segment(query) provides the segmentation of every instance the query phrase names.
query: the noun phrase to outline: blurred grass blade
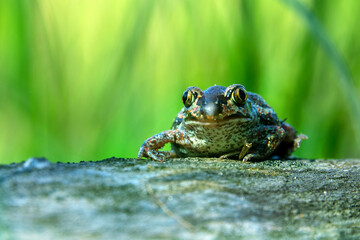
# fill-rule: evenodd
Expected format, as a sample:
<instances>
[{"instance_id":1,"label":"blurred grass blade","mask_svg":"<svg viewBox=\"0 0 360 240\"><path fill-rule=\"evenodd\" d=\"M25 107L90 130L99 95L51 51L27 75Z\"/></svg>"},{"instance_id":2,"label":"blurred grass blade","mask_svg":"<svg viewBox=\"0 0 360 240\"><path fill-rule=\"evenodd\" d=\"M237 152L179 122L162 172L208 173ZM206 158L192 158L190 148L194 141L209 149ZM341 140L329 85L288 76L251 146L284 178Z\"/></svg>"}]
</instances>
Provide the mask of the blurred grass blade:
<instances>
[{"instance_id":1,"label":"blurred grass blade","mask_svg":"<svg viewBox=\"0 0 360 240\"><path fill-rule=\"evenodd\" d=\"M340 77L338 79L342 90L344 94L348 101L350 114L348 114L352 117L353 127L357 134L355 134L357 143L360 144L360 110L359 99L357 95L355 85L348 67L343 58L332 41L331 41L321 24L310 10L307 9L300 1L296 0L280 0L292 8L305 22L309 30L313 35L333 63Z\"/></svg>"}]
</instances>

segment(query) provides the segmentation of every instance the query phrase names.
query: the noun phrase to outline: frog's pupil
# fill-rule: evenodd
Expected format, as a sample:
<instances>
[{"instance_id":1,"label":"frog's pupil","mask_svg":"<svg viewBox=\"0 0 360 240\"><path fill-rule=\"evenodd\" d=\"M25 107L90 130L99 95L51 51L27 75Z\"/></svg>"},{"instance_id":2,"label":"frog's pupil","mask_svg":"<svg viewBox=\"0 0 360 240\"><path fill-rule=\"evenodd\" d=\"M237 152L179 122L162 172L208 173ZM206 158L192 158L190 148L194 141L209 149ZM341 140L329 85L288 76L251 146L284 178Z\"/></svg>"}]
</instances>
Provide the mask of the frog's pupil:
<instances>
[{"instance_id":1,"label":"frog's pupil","mask_svg":"<svg viewBox=\"0 0 360 240\"><path fill-rule=\"evenodd\" d=\"M183 102L186 107L187 107L188 92L187 90L186 93L185 91L182 97Z\"/></svg>"},{"instance_id":2,"label":"frog's pupil","mask_svg":"<svg viewBox=\"0 0 360 240\"><path fill-rule=\"evenodd\" d=\"M238 90L239 94L242 101L244 101L246 97L246 95L244 91L239 89Z\"/></svg>"},{"instance_id":3,"label":"frog's pupil","mask_svg":"<svg viewBox=\"0 0 360 240\"><path fill-rule=\"evenodd\" d=\"M193 96L191 92L189 91L187 100L187 104L190 106L192 104L193 100Z\"/></svg>"},{"instance_id":4,"label":"frog's pupil","mask_svg":"<svg viewBox=\"0 0 360 240\"><path fill-rule=\"evenodd\" d=\"M246 100L246 93L243 89L239 88L238 88L233 92L233 96L234 102L238 105L243 105Z\"/></svg>"},{"instance_id":5,"label":"frog's pupil","mask_svg":"<svg viewBox=\"0 0 360 240\"><path fill-rule=\"evenodd\" d=\"M193 93L190 91L186 91L183 95L182 99L185 106L186 107L190 107L194 101L195 99L195 93Z\"/></svg>"}]
</instances>

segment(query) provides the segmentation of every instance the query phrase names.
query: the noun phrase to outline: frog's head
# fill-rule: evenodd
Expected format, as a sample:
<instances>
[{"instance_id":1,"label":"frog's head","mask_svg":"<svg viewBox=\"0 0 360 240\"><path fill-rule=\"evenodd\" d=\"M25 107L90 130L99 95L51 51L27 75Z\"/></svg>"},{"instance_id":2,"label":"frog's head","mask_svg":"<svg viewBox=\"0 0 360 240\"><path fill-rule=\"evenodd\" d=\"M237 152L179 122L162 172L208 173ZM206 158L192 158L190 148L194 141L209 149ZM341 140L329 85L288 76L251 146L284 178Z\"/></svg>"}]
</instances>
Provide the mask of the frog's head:
<instances>
[{"instance_id":1,"label":"frog's head","mask_svg":"<svg viewBox=\"0 0 360 240\"><path fill-rule=\"evenodd\" d=\"M250 101L247 97L247 92L243 86L239 84L234 84L226 88L222 86L213 86L204 91L197 87L191 87L187 88L182 97L185 108L184 109L184 121L195 121L207 123L216 122L218 123L227 120L233 120L246 122L251 121L254 117L254 113L252 110Z\"/></svg>"}]
</instances>

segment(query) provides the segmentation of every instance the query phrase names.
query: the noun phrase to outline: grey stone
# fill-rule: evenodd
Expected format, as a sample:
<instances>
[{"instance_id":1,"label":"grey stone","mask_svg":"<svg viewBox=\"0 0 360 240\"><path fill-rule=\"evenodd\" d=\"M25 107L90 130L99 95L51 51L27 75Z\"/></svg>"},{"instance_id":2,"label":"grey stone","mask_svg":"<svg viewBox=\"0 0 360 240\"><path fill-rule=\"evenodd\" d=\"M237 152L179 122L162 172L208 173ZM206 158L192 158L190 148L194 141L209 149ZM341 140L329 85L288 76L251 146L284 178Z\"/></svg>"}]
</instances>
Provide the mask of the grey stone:
<instances>
[{"instance_id":1,"label":"grey stone","mask_svg":"<svg viewBox=\"0 0 360 240\"><path fill-rule=\"evenodd\" d=\"M114 158L96 162L64 163L51 164L44 159L32 159L25 163L0 166L0 239L170 239L355 239L360 239L360 160L271 160L245 164L239 161L201 158L172 159L163 163L144 160Z\"/></svg>"}]
</instances>

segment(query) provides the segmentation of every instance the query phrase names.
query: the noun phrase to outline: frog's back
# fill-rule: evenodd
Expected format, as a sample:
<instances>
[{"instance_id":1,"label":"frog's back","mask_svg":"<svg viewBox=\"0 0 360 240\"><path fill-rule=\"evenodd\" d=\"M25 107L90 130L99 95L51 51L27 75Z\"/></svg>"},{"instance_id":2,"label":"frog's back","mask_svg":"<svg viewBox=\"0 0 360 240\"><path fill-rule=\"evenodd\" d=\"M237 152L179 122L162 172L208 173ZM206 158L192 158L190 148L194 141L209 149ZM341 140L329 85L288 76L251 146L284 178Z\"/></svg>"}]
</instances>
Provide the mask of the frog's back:
<instances>
[{"instance_id":1,"label":"frog's back","mask_svg":"<svg viewBox=\"0 0 360 240\"><path fill-rule=\"evenodd\" d=\"M271 108L266 102L259 94L251 92L248 92L248 96L249 100L251 100L252 103L260 107L267 108Z\"/></svg>"},{"instance_id":2,"label":"frog's back","mask_svg":"<svg viewBox=\"0 0 360 240\"><path fill-rule=\"evenodd\" d=\"M248 97L256 109L260 122L260 124L267 125L275 125L280 126L282 121L279 119L276 113L272 107L266 103L266 101L258 94L250 92L248 92Z\"/></svg>"}]
</instances>

